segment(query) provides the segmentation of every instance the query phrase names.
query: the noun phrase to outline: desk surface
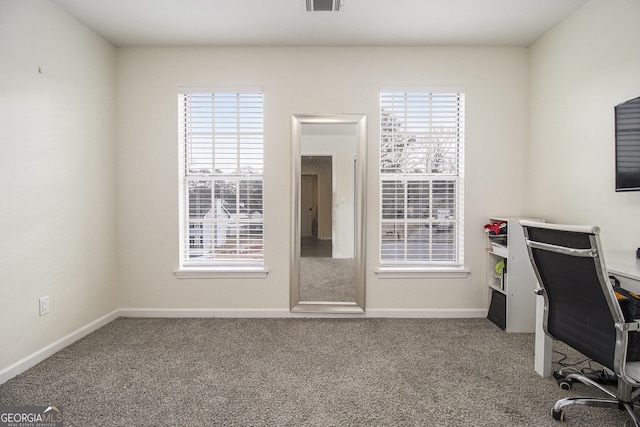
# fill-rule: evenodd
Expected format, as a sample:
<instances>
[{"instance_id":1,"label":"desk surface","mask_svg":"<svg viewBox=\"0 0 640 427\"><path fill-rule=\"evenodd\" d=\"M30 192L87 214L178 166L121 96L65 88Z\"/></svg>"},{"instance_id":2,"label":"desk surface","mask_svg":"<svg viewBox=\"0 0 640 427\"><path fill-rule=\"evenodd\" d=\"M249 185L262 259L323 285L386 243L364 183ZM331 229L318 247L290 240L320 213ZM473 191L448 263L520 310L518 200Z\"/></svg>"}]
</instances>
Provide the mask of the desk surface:
<instances>
[{"instance_id":1,"label":"desk surface","mask_svg":"<svg viewBox=\"0 0 640 427\"><path fill-rule=\"evenodd\" d=\"M604 258L608 273L625 277L635 280L640 281L640 259L637 259L635 252L627 251L605 251Z\"/></svg>"}]
</instances>

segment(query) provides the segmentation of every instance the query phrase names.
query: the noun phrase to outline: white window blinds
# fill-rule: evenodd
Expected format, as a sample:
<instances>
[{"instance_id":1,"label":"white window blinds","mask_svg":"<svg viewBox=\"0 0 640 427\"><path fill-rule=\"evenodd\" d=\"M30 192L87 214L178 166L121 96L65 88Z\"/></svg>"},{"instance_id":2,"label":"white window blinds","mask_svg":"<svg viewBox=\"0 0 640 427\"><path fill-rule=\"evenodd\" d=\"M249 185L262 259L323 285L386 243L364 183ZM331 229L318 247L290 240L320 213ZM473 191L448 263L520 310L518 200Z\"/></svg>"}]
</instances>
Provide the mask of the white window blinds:
<instances>
[{"instance_id":1,"label":"white window blinds","mask_svg":"<svg viewBox=\"0 0 640 427\"><path fill-rule=\"evenodd\" d=\"M179 95L179 126L180 130L182 191L181 204L181 241L182 265L263 265L263 96L261 91L222 91L184 90Z\"/></svg>"},{"instance_id":2,"label":"white window blinds","mask_svg":"<svg viewBox=\"0 0 640 427\"><path fill-rule=\"evenodd\" d=\"M463 265L463 195L464 95L461 90L437 92L391 90L381 92L380 188L381 192L380 264L393 266L412 265Z\"/></svg>"}]
</instances>

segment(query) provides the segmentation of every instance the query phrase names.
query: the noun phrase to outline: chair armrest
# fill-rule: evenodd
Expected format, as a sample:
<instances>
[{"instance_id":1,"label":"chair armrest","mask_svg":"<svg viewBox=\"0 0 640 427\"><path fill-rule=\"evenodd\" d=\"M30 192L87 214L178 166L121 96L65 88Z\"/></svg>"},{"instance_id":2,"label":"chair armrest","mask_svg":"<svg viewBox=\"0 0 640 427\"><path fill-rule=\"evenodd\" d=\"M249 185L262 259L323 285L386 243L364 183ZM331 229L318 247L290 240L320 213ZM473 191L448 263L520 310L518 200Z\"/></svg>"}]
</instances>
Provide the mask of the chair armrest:
<instances>
[{"instance_id":1,"label":"chair armrest","mask_svg":"<svg viewBox=\"0 0 640 427\"><path fill-rule=\"evenodd\" d=\"M632 322L619 323L615 323L615 327L619 330L624 332L625 331L639 331L640 329L640 319L634 319L634 321Z\"/></svg>"}]
</instances>

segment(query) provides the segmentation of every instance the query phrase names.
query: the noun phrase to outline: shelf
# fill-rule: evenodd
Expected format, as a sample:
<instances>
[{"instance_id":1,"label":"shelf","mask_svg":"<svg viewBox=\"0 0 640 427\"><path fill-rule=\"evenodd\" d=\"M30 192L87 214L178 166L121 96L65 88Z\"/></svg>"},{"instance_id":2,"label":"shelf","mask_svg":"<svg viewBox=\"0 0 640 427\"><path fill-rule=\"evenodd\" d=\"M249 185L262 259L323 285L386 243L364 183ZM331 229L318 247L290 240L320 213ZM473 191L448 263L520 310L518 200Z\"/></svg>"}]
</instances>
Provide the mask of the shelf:
<instances>
[{"instance_id":1,"label":"shelf","mask_svg":"<svg viewBox=\"0 0 640 427\"><path fill-rule=\"evenodd\" d=\"M506 259L508 258L507 254L498 253L494 251L489 248L487 248L487 252L492 255L494 255L498 257Z\"/></svg>"},{"instance_id":2,"label":"shelf","mask_svg":"<svg viewBox=\"0 0 640 427\"><path fill-rule=\"evenodd\" d=\"M533 332L535 325L535 295L532 290L536 288L536 279L530 263L524 239L524 233L518 222L520 218L511 218L491 217L488 221L493 222L503 221L507 223L506 233L498 234L492 234L486 233L486 270L485 275L487 295L488 318L507 332ZM496 276L495 266L503 260L507 263L501 279Z\"/></svg>"},{"instance_id":3,"label":"shelf","mask_svg":"<svg viewBox=\"0 0 640 427\"><path fill-rule=\"evenodd\" d=\"M503 289L499 287L492 284L488 284L488 287L492 289L497 291L506 295L506 291Z\"/></svg>"},{"instance_id":4,"label":"shelf","mask_svg":"<svg viewBox=\"0 0 640 427\"><path fill-rule=\"evenodd\" d=\"M507 246L504 246L492 245L488 252L494 255L504 258L508 258L508 251Z\"/></svg>"}]
</instances>

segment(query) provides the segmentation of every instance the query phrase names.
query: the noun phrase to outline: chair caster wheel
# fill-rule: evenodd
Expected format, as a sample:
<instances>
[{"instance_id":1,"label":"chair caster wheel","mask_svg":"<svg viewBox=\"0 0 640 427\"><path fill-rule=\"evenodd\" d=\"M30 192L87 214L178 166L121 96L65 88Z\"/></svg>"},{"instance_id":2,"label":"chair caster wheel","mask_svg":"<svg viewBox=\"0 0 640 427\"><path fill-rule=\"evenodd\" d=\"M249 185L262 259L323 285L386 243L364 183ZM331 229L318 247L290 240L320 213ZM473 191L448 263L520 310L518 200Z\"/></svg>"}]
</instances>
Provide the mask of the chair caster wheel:
<instances>
[{"instance_id":1,"label":"chair caster wheel","mask_svg":"<svg viewBox=\"0 0 640 427\"><path fill-rule=\"evenodd\" d=\"M572 387L573 380L569 379L562 375L554 375L556 378L559 387L564 390L570 390Z\"/></svg>"},{"instance_id":2,"label":"chair caster wheel","mask_svg":"<svg viewBox=\"0 0 640 427\"><path fill-rule=\"evenodd\" d=\"M554 420L562 422L564 421L564 411L562 410L557 411L553 409L552 410L552 416Z\"/></svg>"},{"instance_id":3,"label":"chair caster wheel","mask_svg":"<svg viewBox=\"0 0 640 427\"><path fill-rule=\"evenodd\" d=\"M572 386L572 382L569 380L559 380L558 383L559 387L563 390L571 390Z\"/></svg>"}]
</instances>

